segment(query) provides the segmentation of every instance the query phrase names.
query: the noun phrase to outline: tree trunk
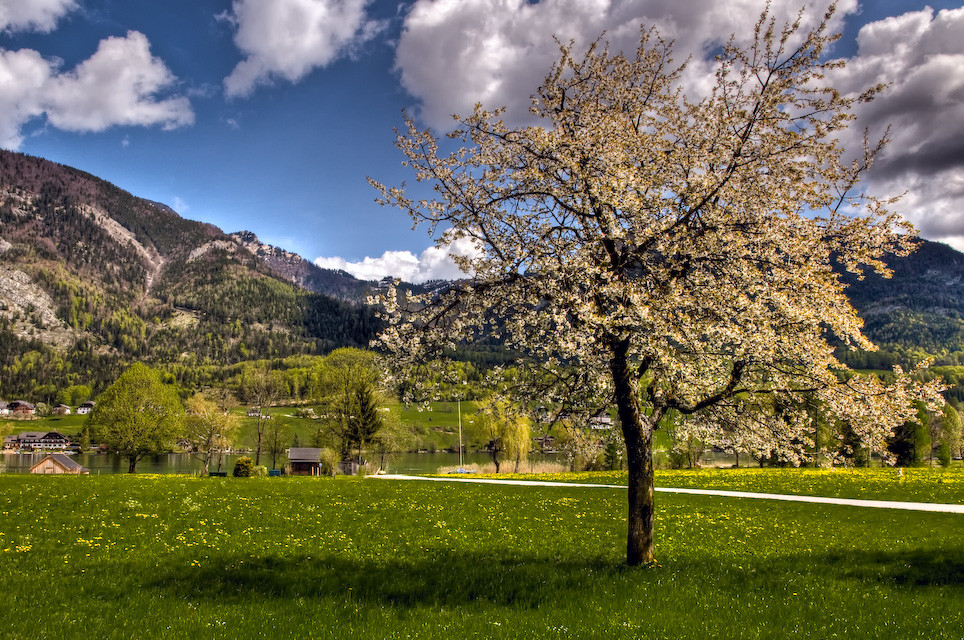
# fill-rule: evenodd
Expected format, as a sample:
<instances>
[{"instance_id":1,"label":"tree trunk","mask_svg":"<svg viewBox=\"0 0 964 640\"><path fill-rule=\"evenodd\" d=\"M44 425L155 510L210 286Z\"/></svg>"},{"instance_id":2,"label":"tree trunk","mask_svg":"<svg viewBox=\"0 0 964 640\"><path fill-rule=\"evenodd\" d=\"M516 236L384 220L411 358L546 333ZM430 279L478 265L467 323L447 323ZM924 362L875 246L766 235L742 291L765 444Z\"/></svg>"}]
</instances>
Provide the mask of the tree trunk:
<instances>
[{"instance_id":1,"label":"tree trunk","mask_svg":"<svg viewBox=\"0 0 964 640\"><path fill-rule=\"evenodd\" d=\"M138 459L137 456L128 456L129 466L128 473L133 474L135 473L136 464Z\"/></svg>"},{"instance_id":2,"label":"tree trunk","mask_svg":"<svg viewBox=\"0 0 964 640\"><path fill-rule=\"evenodd\" d=\"M639 408L636 389L628 364L628 339L612 343L613 356L610 366L614 384L616 405L626 444L629 475L628 500L627 564L631 566L648 565L655 563L654 540L654 472L652 450L653 425L649 424L644 425Z\"/></svg>"},{"instance_id":3,"label":"tree trunk","mask_svg":"<svg viewBox=\"0 0 964 640\"><path fill-rule=\"evenodd\" d=\"M260 458L262 446L263 429L264 429L263 425L264 417L259 406L259 415L257 429L257 439L256 452L255 465L260 467Z\"/></svg>"}]
</instances>

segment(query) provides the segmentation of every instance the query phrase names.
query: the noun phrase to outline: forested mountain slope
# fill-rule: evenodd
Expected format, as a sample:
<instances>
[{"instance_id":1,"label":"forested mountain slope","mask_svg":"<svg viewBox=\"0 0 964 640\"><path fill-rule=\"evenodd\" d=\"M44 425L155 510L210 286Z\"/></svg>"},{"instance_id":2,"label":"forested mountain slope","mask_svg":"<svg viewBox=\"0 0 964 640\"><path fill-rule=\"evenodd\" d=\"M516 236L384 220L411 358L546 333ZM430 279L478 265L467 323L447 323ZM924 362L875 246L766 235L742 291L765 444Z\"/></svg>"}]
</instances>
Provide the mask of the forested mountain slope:
<instances>
[{"instance_id":1,"label":"forested mountain slope","mask_svg":"<svg viewBox=\"0 0 964 640\"><path fill-rule=\"evenodd\" d=\"M844 277L851 302L865 321L865 332L882 350L877 354L862 354L849 359L854 366L872 368L886 368L892 363L911 363L926 354L934 356L938 364L964 364L964 254L944 244L921 240L918 249L908 257L891 259L887 261L893 272L893 277L887 280L873 273L860 282L851 276Z\"/></svg>"},{"instance_id":2,"label":"forested mountain slope","mask_svg":"<svg viewBox=\"0 0 964 640\"><path fill-rule=\"evenodd\" d=\"M212 225L183 219L167 206L139 198L82 171L21 154L0 150L0 397L41 395L44 388L88 383L96 387L112 380L129 361L141 360L183 371L252 359L325 352L341 345L366 346L376 327L373 313L365 307L309 291L281 276L241 242ZM363 295L366 283L358 283L356 298Z\"/></svg>"}]
</instances>

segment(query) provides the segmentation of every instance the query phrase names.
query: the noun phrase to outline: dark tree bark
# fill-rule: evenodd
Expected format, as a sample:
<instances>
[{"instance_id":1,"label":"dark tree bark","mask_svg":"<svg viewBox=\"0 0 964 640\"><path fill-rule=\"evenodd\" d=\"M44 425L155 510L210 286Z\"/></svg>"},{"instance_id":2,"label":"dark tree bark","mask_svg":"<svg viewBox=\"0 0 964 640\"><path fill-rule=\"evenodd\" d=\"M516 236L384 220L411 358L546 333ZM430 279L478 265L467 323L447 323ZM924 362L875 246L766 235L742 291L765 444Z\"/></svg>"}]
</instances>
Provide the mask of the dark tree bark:
<instances>
[{"instance_id":1,"label":"dark tree bark","mask_svg":"<svg viewBox=\"0 0 964 640\"><path fill-rule=\"evenodd\" d=\"M629 473L628 502L627 562L630 566L647 565L655 563L654 540L654 472L652 450L652 429L650 425L644 425L639 407L637 392L628 361L629 340L612 341L613 356L610 365L615 391L617 409L627 449L627 460Z\"/></svg>"}]
</instances>

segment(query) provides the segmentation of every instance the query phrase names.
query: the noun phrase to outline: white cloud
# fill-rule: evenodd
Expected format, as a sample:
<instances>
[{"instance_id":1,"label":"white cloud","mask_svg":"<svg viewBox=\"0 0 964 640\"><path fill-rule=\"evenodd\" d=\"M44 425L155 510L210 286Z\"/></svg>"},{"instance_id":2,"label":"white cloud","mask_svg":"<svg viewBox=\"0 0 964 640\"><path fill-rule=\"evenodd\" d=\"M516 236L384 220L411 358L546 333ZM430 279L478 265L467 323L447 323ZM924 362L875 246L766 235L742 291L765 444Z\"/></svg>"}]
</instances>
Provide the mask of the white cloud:
<instances>
[{"instance_id":1,"label":"white cloud","mask_svg":"<svg viewBox=\"0 0 964 640\"><path fill-rule=\"evenodd\" d=\"M95 54L71 71L52 78L45 94L47 119L58 128L75 131L101 131L113 125L131 125L144 126L160 124L167 130L194 123L194 116L187 98L178 96L157 100L157 94L175 83L176 79L161 60L152 56L147 38L139 32L130 31L125 38L113 37L101 41Z\"/></svg>"},{"instance_id":2,"label":"white cloud","mask_svg":"<svg viewBox=\"0 0 964 640\"><path fill-rule=\"evenodd\" d=\"M469 114L477 101L491 107L508 105L507 120L516 125L528 118L529 96L534 93L559 51L551 36L585 45L604 32L612 50L634 50L640 24L655 25L665 37L675 39L675 51L680 61L693 54L684 81L689 90L707 86L712 81L710 55L732 32L739 38L749 35L766 0L688 0L540 0L416 0L405 19L395 61L403 86L418 100L418 114L428 125L444 130L451 127L451 113ZM935 12L927 8L865 25L859 32L858 51L845 68L832 73L829 80L844 92L857 92L880 81L891 85L875 102L857 107L858 118L844 140L849 149L858 150L864 126L880 136L890 123L892 140L864 183L870 192L881 196L907 192L897 209L918 225L924 237L948 242L964 251L964 8ZM779 20L791 17L802 3L808 5L807 20L817 20L827 1L773 0L772 9ZM857 0L839 2L833 30L837 30L858 11Z\"/></svg>"},{"instance_id":3,"label":"white cloud","mask_svg":"<svg viewBox=\"0 0 964 640\"><path fill-rule=\"evenodd\" d=\"M378 280L385 277L396 277L408 282L419 283L437 279L452 280L466 277L466 274L459 270L450 255L474 256L478 253L470 239L462 239L445 248L429 247L418 256L408 251L387 251L377 258L366 257L361 262L349 262L339 257L319 257L313 263L322 268L344 270L362 280Z\"/></svg>"},{"instance_id":4,"label":"white cloud","mask_svg":"<svg viewBox=\"0 0 964 640\"><path fill-rule=\"evenodd\" d=\"M314 69L328 65L356 46L372 38L382 28L379 23L367 19L365 8L370 0L275 0L271 2L260 0L234 0L233 13L224 17L236 26L235 42L245 57L224 81L227 96L247 96L259 85L265 84L277 77L296 83Z\"/></svg>"},{"instance_id":5,"label":"white cloud","mask_svg":"<svg viewBox=\"0 0 964 640\"><path fill-rule=\"evenodd\" d=\"M16 149L22 143L21 126L29 120L43 113L42 90L50 76L50 65L40 54L33 50L5 51L0 50L0 146Z\"/></svg>"},{"instance_id":6,"label":"white cloud","mask_svg":"<svg viewBox=\"0 0 964 640\"><path fill-rule=\"evenodd\" d=\"M850 130L846 144L856 149L865 126L880 137L889 124L891 141L869 173L867 185L870 192L884 196L906 193L896 208L917 225L924 237L945 241L964 251L964 83L964 9L946 10L935 15L929 8L864 25L858 36L858 51L845 68L831 75L830 80L844 92L855 92L878 81L890 84L876 100L857 109L858 120Z\"/></svg>"},{"instance_id":7,"label":"white cloud","mask_svg":"<svg viewBox=\"0 0 964 640\"><path fill-rule=\"evenodd\" d=\"M613 50L635 51L641 24L657 26L664 37L676 40L675 48L680 62L693 53L686 80L690 86L704 84L711 74L705 55L733 34L750 36L766 0L689 0L685 2L666 0L542 0L534 5L526 0L417 0L406 17L396 53L396 64L403 85L420 103L420 116L430 125L444 129L450 128L452 113L469 114L477 101L489 107L508 106L507 119L517 122L528 117L529 97L535 92L558 55L558 46L553 40L553 34L564 42L573 39L583 47L603 34ZM772 9L779 20L790 18L801 4L798 0L775 0ZM857 0L844 0L838 3L837 26L845 14L857 10ZM820 11L808 11L807 20L819 19ZM825 8L828 1L812 0L809 4Z\"/></svg>"},{"instance_id":8,"label":"white cloud","mask_svg":"<svg viewBox=\"0 0 964 640\"><path fill-rule=\"evenodd\" d=\"M76 0L0 0L0 31L32 31L49 32L54 29L58 20L63 16L78 7Z\"/></svg>"},{"instance_id":9,"label":"white cloud","mask_svg":"<svg viewBox=\"0 0 964 640\"><path fill-rule=\"evenodd\" d=\"M143 126L158 125L170 129L194 123L194 116L189 100L180 96L162 98L158 95L176 84L176 79L161 60L152 56L147 38L139 32L131 31L124 37L112 37L101 41L96 52L71 71L60 72L56 63L47 60L34 50L0 51L0 145L15 149L23 142L22 127L31 119L45 114L50 125L69 131L102 131L114 125Z\"/></svg>"}]
</instances>

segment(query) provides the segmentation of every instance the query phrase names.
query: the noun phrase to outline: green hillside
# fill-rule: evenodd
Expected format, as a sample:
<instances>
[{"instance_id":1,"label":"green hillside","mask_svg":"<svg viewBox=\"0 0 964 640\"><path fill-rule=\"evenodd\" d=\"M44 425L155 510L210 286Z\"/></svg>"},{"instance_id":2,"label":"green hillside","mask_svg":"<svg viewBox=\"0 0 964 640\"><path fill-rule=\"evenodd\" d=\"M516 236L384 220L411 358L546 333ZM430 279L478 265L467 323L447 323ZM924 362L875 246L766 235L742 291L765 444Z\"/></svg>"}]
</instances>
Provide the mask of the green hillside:
<instances>
[{"instance_id":1,"label":"green hillside","mask_svg":"<svg viewBox=\"0 0 964 640\"><path fill-rule=\"evenodd\" d=\"M79 383L102 389L131 361L180 366L227 365L246 360L324 353L338 346L366 346L377 328L373 313L362 305L311 292L283 278L234 238L211 225L183 219L168 207L135 197L86 173L37 158L0 150L0 394L48 401L51 391Z\"/></svg>"}]
</instances>

